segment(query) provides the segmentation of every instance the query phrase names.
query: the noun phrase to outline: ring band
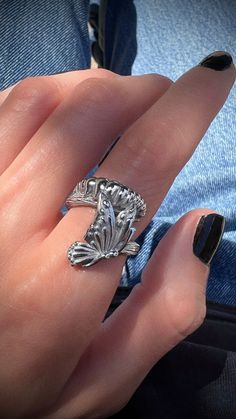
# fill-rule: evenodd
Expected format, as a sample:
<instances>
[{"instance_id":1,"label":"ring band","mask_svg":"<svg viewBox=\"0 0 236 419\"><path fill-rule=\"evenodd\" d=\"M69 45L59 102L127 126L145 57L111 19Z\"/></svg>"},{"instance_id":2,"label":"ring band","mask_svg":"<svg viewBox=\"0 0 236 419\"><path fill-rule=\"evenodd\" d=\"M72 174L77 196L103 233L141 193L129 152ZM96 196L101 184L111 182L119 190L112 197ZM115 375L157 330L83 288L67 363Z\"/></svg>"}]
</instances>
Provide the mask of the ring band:
<instances>
[{"instance_id":1,"label":"ring band","mask_svg":"<svg viewBox=\"0 0 236 419\"><path fill-rule=\"evenodd\" d=\"M116 181L103 178L93 178L84 179L78 183L65 202L67 209L83 205L95 207L97 208L95 219L86 232L84 239L87 243L75 242L69 248L67 254L69 260L72 266L81 265L87 267L92 265L102 259L107 259L113 256L118 256L119 254L136 255L139 250L139 245L135 242L130 240L136 230L132 225L136 221L140 220L146 213L146 205L143 199L140 195L124 185Z\"/></svg>"}]
</instances>

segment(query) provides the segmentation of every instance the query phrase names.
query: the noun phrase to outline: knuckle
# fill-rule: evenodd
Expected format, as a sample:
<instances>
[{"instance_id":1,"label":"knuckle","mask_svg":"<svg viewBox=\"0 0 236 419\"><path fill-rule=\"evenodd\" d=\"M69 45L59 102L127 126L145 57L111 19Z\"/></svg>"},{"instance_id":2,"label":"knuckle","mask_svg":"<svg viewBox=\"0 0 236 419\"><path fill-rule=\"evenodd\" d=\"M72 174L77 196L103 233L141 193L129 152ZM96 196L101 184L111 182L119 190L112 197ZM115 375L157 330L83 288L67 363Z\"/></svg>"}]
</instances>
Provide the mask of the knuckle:
<instances>
[{"instance_id":1,"label":"knuckle","mask_svg":"<svg viewBox=\"0 0 236 419\"><path fill-rule=\"evenodd\" d=\"M196 295L183 294L179 294L178 291L173 293L173 290L169 290L169 291L165 293L165 305L166 313L168 313L168 321L170 330L171 338L174 342L174 344L184 339L193 332L201 325L204 320L206 313L206 309L205 300L202 294L201 298L197 298Z\"/></svg>"},{"instance_id":2,"label":"knuckle","mask_svg":"<svg viewBox=\"0 0 236 419\"><path fill-rule=\"evenodd\" d=\"M156 84L156 86L159 94L160 90L160 86L162 87L163 93L173 84L173 81L169 78L166 76L154 73L150 73L152 74L148 74L148 77L152 79L153 84L153 88Z\"/></svg>"},{"instance_id":3,"label":"knuckle","mask_svg":"<svg viewBox=\"0 0 236 419\"><path fill-rule=\"evenodd\" d=\"M106 79L106 78L95 77L91 77L83 81L78 85L77 86L77 90L79 94L81 89L86 92L86 94L91 96L92 98L98 96L100 99L100 94L111 90L112 82L112 81Z\"/></svg>"},{"instance_id":4,"label":"knuckle","mask_svg":"<svg viewBox=\"0 0 236 419\"><path fill-rule=\"evenodd\" d=\"M167 118L159 122L155 132L154 145L154 155L159 157L158 163L159 167L159 170L165 174L170 172L171 173L177 174L183 165L185 160L185 148L183 143L179 137L179 133L175 125ZM155 148L156 138L159 139Z\"/></svg>"},{"instance_id":5,"label":"knuckle","mask_svg":"<svg viewBox=\"0 0 236 419\"><path fill-rule=\"evenodd\" d=\"M161 157L160 161L161 167L164 172L169 171L175 175L179 172L186 162L187 157L186 142L186 137L183 131L177 125L173 120L166 116L166 118L160 125L159 130L161 149Z\"/></svg>"},{"instance_id":6,"label":"knuckle","mask_svg":"<svg viewBox=\"0 0 236 419\"><path fill-rule=\"evenodd\" d=\"M88 115L90 118L90 112L93 112L93 117L96 118L96 115L94 115L94 109L99 108L98 116L99 120L102 119L102 113L105 119L107 119L109 111L107 104L110 103L114 103L114 95L116 95L117 91L115 91L114 81L106 78L96 78L92 77L85 80L78 85L75 90L75 99L76 105L80 105L80 110L84 115ZM102 111L104 108L107 110L104 114Z\"/></svg>"},{"instance_id":7,"label":"knuckle","mask_svg":"<svg viewBox=\"0 0 236 419\"><path fill-rule=\"evenodd\" d=\"M162 120L148 130L150 134L148 137L141 126L139 130L139 123L134 135L127 143L128 151L132 156L132 165L134 165L136 170L137 170L139 166L145 176L157 178L157 174L159 179L163 180L171 179L177 175L184 163L186 157L184 147L182 147L175 130L172 125L167 122ZM142 169L147 166L147 170ZM149 168L155 168L152 170Z\"/></svg>"},{"instance_id":8,"label":"knuckle","mask_svg":"<svg viewBox=\"0 0 236 419\"><path fill-rule=\"evenodd\" d=\"M59 99L59 90L56 83L51 79L47 76L43 77L28 77L20 82L14 87L9 96L12 100L12 106L15 111L21 112L27 110L36 104L41 103L47 104L46 103L47 100L54 101Z\"/></svg>"},{"instance_id":9,"label":"knuckle","mask_svg":"<svg viewBox=\"0 0 236 419\"><path fill-rule=\"evenodd\" d=\"M94 74L96 74L96 76L103 78L113 78L117 77L117 74L109 70L101 68L96 68L98 69L94 69Z\"/></svg>"},{"instance_id":10,"label":"knuckle","mask_svg":"<svg viewBox=\"0 0 236 419\"><path fill-rule=\"evenodd\" d=\"M173 80L172 80L168 77L163 75L159 75L160 79L163 83L164 84L168 87L169 87L173 84Z\"/></svg>"}]
</instances>

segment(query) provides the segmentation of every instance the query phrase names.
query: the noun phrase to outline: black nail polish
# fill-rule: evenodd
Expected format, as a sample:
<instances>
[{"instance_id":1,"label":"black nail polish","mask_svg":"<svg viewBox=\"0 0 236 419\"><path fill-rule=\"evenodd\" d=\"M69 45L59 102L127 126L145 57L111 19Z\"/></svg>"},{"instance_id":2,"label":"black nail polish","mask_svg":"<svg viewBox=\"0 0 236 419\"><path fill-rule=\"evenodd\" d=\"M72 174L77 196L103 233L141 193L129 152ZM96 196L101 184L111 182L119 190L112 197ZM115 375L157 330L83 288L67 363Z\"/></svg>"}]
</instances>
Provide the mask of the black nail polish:
<instances>
[{"instance_id":1,"label":"black nail polish","mask_svg":"<svg viewBox=\"0 0 236 419\"><path fill-rule=\"evenodd\" d=\"M193 252L201 261L207 265L209 265L217 249L224 231L225 219L224 217L218 214L213 213L206 216L202 216L197 227L193 242Z\"/></svg>"},{"instance_id":2,"label":"black nail polish","mask_svg":"<svg viewBox=\"0 0 236 419\"><path fill-rule=\"evenodd\" d=\"M233 61L232 57L229 53L222 51L217 51L213 53L204 58L200 63L199 66L206 67L217 71L221 71L225 70L230 67Z\"/></svg>"}]
</instances>

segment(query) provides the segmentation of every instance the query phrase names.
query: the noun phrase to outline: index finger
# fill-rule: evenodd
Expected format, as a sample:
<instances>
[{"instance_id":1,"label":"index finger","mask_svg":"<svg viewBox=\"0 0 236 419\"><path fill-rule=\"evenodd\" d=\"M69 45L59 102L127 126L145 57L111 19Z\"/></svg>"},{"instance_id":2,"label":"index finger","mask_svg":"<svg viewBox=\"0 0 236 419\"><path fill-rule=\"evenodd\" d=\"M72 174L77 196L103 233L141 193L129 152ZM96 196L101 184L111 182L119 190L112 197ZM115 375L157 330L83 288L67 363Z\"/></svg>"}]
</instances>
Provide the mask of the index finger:
<instances>
[{"instance_id":1,"label":"index finger","mask_svg":"<svg viewBox=\"0 0 236 419\"><path fill-rule=\"evenodd\" d=\"M150 217L155 213L172 184L174 179L192 155L209 126L223 105L235 80L235 69L230 54L220 51L212 54L212 60L219 62L221 59L227 63L224 69L222 64L222 71L200 65L193 68L181 76L149 110L131 126L121 139L96 175L116 179L143 195L147 202ZM141 231L146 220L139 225ZM207 60L209 66L210 56Z\"/></svg>"}]
</instances>

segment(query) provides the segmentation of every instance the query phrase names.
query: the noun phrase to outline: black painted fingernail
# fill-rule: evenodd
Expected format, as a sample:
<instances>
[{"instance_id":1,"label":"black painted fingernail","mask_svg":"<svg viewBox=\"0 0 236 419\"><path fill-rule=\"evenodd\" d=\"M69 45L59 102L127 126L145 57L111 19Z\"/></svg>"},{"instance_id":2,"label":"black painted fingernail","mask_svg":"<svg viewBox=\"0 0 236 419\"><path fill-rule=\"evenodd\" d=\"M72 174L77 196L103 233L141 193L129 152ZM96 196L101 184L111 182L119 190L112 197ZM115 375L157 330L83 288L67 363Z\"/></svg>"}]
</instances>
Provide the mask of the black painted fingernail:
<instances>
[{"instance_id":1,"label":"black painted fingernail","mask_svg":"<svg viewBox=\"0 0 236 419\"><path fill-rule=\"evenodd\" d=\"M213 53L204 58L200 63L199 66L206 67L217 71L221 71L225 70L230 67L233 61L232 57L229 53L222 51L217 51Z\"/></svg>"},{"instance_id":2,"label":"black painted fingernail","mask_svg":"<svg viewBox=\"0 0 236 419\"><path fill-rule=\"evenodd\" d=\"M202 216L197 227L193 242L193 251L196 256L205 264L209 265L217 249L224 231L225 219L224 217L215 213L213 213L206 216Z\"/></svg>"}]
</instances>

